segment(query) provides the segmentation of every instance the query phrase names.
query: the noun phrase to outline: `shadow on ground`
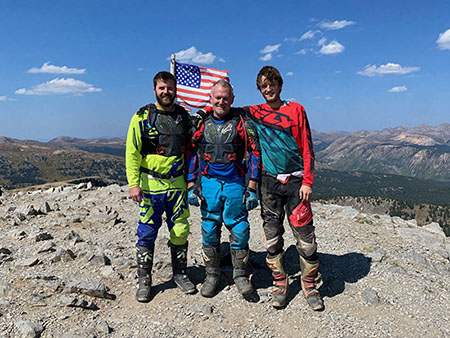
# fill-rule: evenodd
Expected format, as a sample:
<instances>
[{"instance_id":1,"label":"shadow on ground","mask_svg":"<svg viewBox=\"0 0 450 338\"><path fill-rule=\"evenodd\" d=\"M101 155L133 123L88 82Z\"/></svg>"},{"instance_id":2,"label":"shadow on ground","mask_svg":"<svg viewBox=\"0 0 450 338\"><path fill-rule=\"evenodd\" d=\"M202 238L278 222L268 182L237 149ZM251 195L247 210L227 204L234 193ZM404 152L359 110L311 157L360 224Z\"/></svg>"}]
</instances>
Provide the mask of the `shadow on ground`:
<instances>
[{"instance_id":1,"label":"shadow on ground","mask_svg":"<svg viewBox=\"0 0 450 338\"><path fill-rule=\"evenodd\" d=\"M352 252L343 255L336 255L324 253L318 253L320 261L320 265L319 270L322 275L323 283L320 289L321 297L333 297L344 292L346 283L355 283L364 277L369 273L372 259L360 253ZM265 261L266 257L266 251L258 252L252 251L250 255L250 264L252 272L252 283L256 289L262 289L270 287L273 282L271 272L268 268ZM288 296L288 303L301 292L301 288L299 280L301 274L298 254L295 245L290 245L286 251L285 257L287 274L289 275L290 281Z\"/></svg>"}]
</instances>

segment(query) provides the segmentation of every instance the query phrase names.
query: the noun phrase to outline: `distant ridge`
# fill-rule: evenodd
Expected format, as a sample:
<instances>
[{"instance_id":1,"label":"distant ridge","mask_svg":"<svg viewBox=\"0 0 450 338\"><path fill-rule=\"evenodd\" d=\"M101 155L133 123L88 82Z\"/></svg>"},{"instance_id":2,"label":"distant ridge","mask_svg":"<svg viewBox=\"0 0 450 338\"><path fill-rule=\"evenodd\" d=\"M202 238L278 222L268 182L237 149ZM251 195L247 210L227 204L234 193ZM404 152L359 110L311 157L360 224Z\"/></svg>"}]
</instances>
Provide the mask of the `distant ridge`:
<instances>
[{"instance_id":1,"label":"distant ridge","mask_svg":"<svg viewBox=\"0 0 450 338\"><path fill-rule=\"evenodd\" d=\"M414 128L400 127L385 129L378 131L370 131L364 130L340 136L313 132L313 143L319 145L316 150L316 158L319 168L324 168L341 171L363 171L375 173L384 173L407 176L436 181L450 181L450 124L442 124L436 127L422 125Z\"/></svg>"}]
</instances>

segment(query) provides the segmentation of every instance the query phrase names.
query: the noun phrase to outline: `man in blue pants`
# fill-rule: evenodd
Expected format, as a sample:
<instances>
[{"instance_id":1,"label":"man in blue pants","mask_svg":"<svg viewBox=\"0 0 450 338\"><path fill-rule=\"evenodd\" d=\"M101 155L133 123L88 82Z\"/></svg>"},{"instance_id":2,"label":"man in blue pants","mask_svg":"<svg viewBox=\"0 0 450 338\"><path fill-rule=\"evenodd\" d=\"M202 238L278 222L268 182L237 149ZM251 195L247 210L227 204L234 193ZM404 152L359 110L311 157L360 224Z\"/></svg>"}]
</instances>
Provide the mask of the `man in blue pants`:
<instances>
[{"instance_id":1,"label":"man in blue pants","mask_svg":"<svg viewBox=\"0 0 450 338\"><path fill-rule=\"evenodd\" d=\"M256 207L258 203L256 192L256 184L259 178L260 170L260 153L259 146L252 122L243 118L237 111L231 108L234 98L232 86L226 80L219 80L213 85L210 100L214 112L206 118L193 135L191 148L192 154L188 158L189 171L188 176L188 201L190 205L199 206L199 196L201 200L203 257L206 268L206 279L201 289L202 297L213 297L220 282L220 239L222 223L230 232L230 246L233 268L233 278L239 292L243 295L253 294L253 289L246 272L249 256L249 232L248 211ZM201 194L195 187L199 165L201 173ZM249 162L248 169L245 162L247 151L249 152ZM248 170L249 180L247 188L245 184L245 176Z\"/></svg>"}]
</instances>

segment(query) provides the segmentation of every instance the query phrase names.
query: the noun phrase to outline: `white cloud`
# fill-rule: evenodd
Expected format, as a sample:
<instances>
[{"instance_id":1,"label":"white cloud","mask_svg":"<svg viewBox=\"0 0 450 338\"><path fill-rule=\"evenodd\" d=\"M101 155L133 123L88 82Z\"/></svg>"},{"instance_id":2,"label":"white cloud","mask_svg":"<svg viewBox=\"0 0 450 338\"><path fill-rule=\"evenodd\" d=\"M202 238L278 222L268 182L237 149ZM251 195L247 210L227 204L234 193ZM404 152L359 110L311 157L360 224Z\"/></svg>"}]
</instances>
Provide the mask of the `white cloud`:
<instances>
[{"instance_id":1,"label":"white cloud","mask_svg":"<svg viewBox=\"0 0 450 338\"><path fill-rule=\"evenodd\" d=\"M17 99L13 98L9 98L6 96L0 96L0 102L9 101L17 101Z\"/></svg>"},{"instance_id":2,"label":"white cloud","mask_svg":"<svg viewBox=\"0 0 450 338\"><path fill-rule=\"evenodd\" d=\"M407 91L407 87L404 85L402 86L397 86L392 88L387 91L390 92L395 92L393 93L403 92Z\"/></svg>"},{"instance_id":3,"label":"white cloud","mask_svg":"<svg viewBox=\"0 0 450 338\"><path fill-rule=\"evenodd\" d=\"M292 76L295 74L292 72L288 72L284 75L288 76Z\"/></svg>"},{"instance_id":4,"label":"white cloud","mask_svg":"<svg viewBox=\"0 0 450 338\"><path fill-rule=\"evenodd\" d=\"M377 76L382 76L388 74L393 74L398 75L405 74L416 71L420 71L420 67L403 67L399 64L392 63L388 63L384 65L380 65L378 69L376 65L366 65L364 70L358 71L357 74L370 77Z\"/></svg>"},{"instance_id":5,"label":"white cloud","mask_svg":"<svg viewBox=\"0 0 450 338\"><path fill-rule=\"evenodd\" d=\"M144 70L145 69L141 67L136 69L138 70L136 71L140 71L140 72Z\"/></svg>"},{"instance_id":6,"label":"white cloud","mask_svg":"<svg viewBox=\"0 0 450 338\"><path fill-rule=\"evenodd\" d=\"M176 60L182 62L196 63L207 64L212 64L215 60L216 56L212 53L210 52L205 54L199 51L193 46L189 48L175 53L176 57Z\"/></svg>"},{"instance_id":7,"label":"white cloud","mask_svg":"<svg viewBox=\"0 0 450 338\"><path fill-rule=\"evenodd\" d=\"M225 62L227 61L223 58L220 58L219 61L220 62L224 63Z\"/></svg>"},{"instance_id":8,"label":"white cloud","mask_svg":"<svg viewBox=\"0 0 450 338\"><path fill-rule=\"evenodd\" d=\"M278 50L281 45L282 44L278 44L274 45L268 45L264 47L265 48L261 50L260 53L264 54L268 53L272 53L276 51L278 51Z\"/></svg>"},{"instance_id":9,"label":"white cloud","mask_svg":"<svg viewBox=\"0 0 450 338\"><path fill-rule=\"evenodd\" d=\"M267 61L272 59L272 55L273 54L269 53L265 55L260 57L259 60L263 61Z\"/></svg>"},{"instance_id":10,"label":"white cloud","mask_svg":"<svg viewBox=\"0 0 450 338\"><path fill-rule=\"evenodd\" d=\"M308 39L313 39L316 35L322 33L318 30L314 30L316 31L309 30L300 37L299 41L300 41Z\"/></svg>"},{"instance_id":11,"label":"white cloud","mask_svg":"<svg viewBox=\"0 0 450 338\"><path fill-rule=\"evenodd\" d=\"M304 55L308 52L307 51L306 49L302 49L300 50L294 54L298 55Z\"/></svg>"},{"instance_id":12,"label":"white cloud","mask_svg":"<svg viewBox=\"0 0 450 338\"><path fill-rule=\"evenodd\" d=\"M27 71L27 73L41 73L62 74L84 74L86 71L86 69L69 68L66 66L59 66L51 65L50 62L46 62L40 67L42 68L32 68Z\"/></svg>"},{"instance_id":13,"label":"white cloud","mask_svg":"<svg viewBox=\"0 0 450 338\"><path fill-rule=\"evenodd\" d=\"M327 40L325 37L322 37L318 42L318 46L320 46L324 45Z\"/></svg>"},{"instance_id":14,"label":"white cloud","mask_svg":"<svg viewBox=\"0 0 450 338\"><path fill-rule=\"evenodd\" d=\"M331 30L336 30L341 29L347 26L355 24L357 22L352 21L342 20L337 20L333 22L327 21L322 21L319 25L322 29Z\"/></svg>"},{"instance_id":15,"label":"white cloud","mask_svg":"<svg viewBox=\"0 0 450 338\"><path fill-rule=\"evenodd\" d=\"M329 55L342 53L344 51L345 47L341 44L335 40L334 40L327 44L323 43L319 53Z\"/></svg>"},{"instance_id":16,"label":"white cloud","mask_svg":"<svg viewBox=\"0 0 450 338\"><path fill-rule=\"evenodd\" d=\"M450 29L447 30L439 35L439 37L436 42L437 43L439 48L443 50L450 50Z\"/></svg>"},{"instance_id":17,"label":"white cloud","mask_svg":"<svg viewBox=\"0 0 450 338\"><path fill-rule=\"evenodd\" d=\"M325 100L329 100L333 98L331 96L327 96L326 98L325 96Z\"/></svg>"},{"instance_id":18,"label":"white cloud","mask_svg":"<svg viewBox=\"0 0 450 338\"><path fill-rule=\"evenodd\" d=\"M40 84L29 89L22 88L15 91L16 94L33 95L53 95L64 94L81 95L84 93L102 92L102 88L95 88L93 85L85 83L85 82L71 78L56 78L54 79Z\"/></svg>"}]
</instances>

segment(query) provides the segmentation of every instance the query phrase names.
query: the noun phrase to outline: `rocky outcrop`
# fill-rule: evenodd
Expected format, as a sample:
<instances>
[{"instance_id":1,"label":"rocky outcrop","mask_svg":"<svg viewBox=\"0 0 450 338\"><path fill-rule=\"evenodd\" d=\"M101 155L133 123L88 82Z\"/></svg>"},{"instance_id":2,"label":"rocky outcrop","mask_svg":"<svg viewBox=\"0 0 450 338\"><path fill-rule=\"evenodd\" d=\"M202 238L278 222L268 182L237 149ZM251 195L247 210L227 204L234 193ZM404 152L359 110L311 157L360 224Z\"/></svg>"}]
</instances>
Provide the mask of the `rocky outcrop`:
<instances>
[{"instance_id":1,"label":"rocky outcrop","mask_svg":"<svg viewBox=\"0 0 450 338\"><path fill-rule=\"evenodd\" d=\"M290 287L287 307L279 312L270 306L271 274L265 264L265 255L259 208L250 213L252 282L257 292L254 298L245 300L240 296L231 280L231 268L227 252L228 232L224 229L222 236L222 281L219 292L213 299L181 294L172 282L167 227L162 227L156 244L151 303L145 304L137 303L134 298L136 289L135 236L138 208L128 197L128 187L117 185L97 187L85 181L76 185L10 193L6 190L0 198L0 337L288 337L449 337L450 280L449 239L444 236L438 224L419 227L415 222L379 214L366 214L349 207L313 203L317 238L324 284L321 289L325 304L324 312L314 313L309 309L301 293L299 282L299 263L292 235L286 223L285 245ZM191 235L189 240L188 273L195 284L200 285L205 275L201 252L201 222L198 208L191 208Z\"/></svg>"}]
</instances>

